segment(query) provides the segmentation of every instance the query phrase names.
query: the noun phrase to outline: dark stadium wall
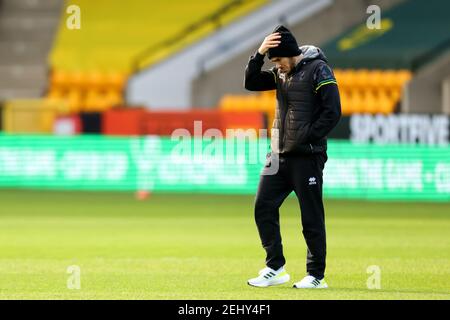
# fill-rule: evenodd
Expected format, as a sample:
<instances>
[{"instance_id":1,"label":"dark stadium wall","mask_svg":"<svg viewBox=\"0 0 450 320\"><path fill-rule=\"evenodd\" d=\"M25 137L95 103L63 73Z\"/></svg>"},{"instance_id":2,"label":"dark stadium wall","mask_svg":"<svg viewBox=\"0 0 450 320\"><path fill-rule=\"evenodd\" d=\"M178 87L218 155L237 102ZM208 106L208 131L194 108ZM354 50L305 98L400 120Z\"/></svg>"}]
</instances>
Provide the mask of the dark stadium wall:
<instances>
[{"instance_id":1,"label":"dark stadium wall","mask_svg":"<svg viewBox=\"0 0 450 320\"><path fill-rule=\"evenodd\" d=\"M450 50L447 50L445 54L443 54L418 70L414 78L406 86L404 93L401 111L407 113L450 113L450 111L444 107L443 94L443 83L450 73Z\"/></svg>"},{"instance_id":2,"label":"dark stadium wall","mask_svg":"<svg viewBox=\"0 0 450 320\"><path fill-rule=\"evenodd\" d=\"M370 1L340 0L334 2L331 6L310 17L298 24L290 27L292 31L298 39L299 44L308 44L321 45L339 34L358 22L362 21L367 18L366 9L369 5L374 4L379 5L382 10L387 9L406 0L386 0ZM204 74L195 80L192 87L192 105L200 107L211 107L216 106L221 97L228 93L240 94L244 93L248 93L243 87L242 83L244 69L249 57L256 49L259 44L255 44L254 48L248 51L243 53L211 71Z\"/></svg>"}]
</instances>

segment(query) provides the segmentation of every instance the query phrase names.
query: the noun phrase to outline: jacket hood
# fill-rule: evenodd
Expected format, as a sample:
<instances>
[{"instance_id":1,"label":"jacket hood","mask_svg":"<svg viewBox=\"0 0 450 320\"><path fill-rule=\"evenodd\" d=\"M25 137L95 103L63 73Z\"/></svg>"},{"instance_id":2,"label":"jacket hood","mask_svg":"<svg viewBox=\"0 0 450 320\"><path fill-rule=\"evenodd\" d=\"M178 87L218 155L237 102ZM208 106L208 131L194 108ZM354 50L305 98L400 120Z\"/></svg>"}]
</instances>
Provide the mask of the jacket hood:
<instances>
[{"instance_id":1,"label":"jacket hood","mask_svg":"<svg viewBox=\"0 0 450 320\"><path fill-rule=\"evenodd\" d=\"M327 62L327 59L325 55L322 50L318 47L311 45L305 45L298 47L302 50L303 57L302 61L309 61L317 59L320 59L326 62Z\"/></svg>"}]
</instances>

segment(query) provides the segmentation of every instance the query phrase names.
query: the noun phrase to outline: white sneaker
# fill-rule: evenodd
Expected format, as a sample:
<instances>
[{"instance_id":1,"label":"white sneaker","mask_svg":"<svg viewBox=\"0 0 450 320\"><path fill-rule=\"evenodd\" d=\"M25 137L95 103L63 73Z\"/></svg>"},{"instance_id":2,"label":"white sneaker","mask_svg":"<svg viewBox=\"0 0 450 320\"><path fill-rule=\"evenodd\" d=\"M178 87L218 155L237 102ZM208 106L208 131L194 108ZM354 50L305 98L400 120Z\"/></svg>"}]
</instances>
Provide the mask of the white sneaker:
<instances>
[{"instance_id":1,"label":"white sneaker","mask_svg":"<svg viewBox=\"0 0 450 320\"><path fill-rule=\"evenodd\" d=\"M293 285L294 288L305 289L321 289L328 288L328 286L324 279L320 280L314 277L315 276L308 275L298 282Z\"/></svg>"},{"instance_id":2,"label":"white sneaker","mask_svg":"<svg viewBox=\"0 0 450 320\"><path fill-rule=\"evenodd\" d=\"M268 267L267 267L259 271L259 276L255 278L249 279L247 283L252 286L261 287L266 287L270 286L283 284L289 281L290 277L286 271L283 266L276 271Z\"/></svg>"}]
</instances>

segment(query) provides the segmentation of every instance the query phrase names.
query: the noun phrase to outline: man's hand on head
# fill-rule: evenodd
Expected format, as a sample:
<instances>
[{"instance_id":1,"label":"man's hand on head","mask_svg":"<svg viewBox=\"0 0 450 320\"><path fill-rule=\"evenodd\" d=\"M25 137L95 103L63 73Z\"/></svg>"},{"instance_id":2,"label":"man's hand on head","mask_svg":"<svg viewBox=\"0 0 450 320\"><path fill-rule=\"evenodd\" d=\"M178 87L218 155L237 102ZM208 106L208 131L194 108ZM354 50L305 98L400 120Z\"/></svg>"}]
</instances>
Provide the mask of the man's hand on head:
<instances>
[{"instance_id":1,"label":"man's hand on head","mask_svg":"<svg viewBox=\"0 0 450 320\"><path fill-rule=\"evenodd\" d=\"M258 50L258 53L262 55L265 55L270 48L272 48L276 47L280 44L281 40L281 36L280 33L276 32L278 33L273 33L265 37L265 38Z\"/></svg>"}]
</instances>

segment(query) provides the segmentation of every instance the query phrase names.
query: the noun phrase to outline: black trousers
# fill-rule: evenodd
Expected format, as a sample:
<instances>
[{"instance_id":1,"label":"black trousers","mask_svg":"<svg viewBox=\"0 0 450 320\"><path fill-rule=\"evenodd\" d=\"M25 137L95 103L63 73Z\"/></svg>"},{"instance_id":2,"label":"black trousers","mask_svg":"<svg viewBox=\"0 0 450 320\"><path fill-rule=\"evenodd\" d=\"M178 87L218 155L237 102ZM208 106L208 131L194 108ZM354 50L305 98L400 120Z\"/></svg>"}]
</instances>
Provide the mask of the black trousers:
<instances>
[{"instance_id":1,"label":"black trousers","mask_svg":"<svg viewBox=\"0 0 450 320\"><path fill-rule=\"evenodd\" d=\"M279 220L279 209L286 197L294 190L299 201L303 233L307 246L307 256L306 265L307 273L318 278L324 278L326 260L326 238L324 208L322 198L323 172L324 166L328 158L326 152L317 154L288 156L279 156L279 167L277 173L272 175L263 174L270 170L268 161L261 175L255 202L255 219L263 247L266 252L266 265L271 268L277 270L285 264Z\"/></svg>"}]
</instances>

